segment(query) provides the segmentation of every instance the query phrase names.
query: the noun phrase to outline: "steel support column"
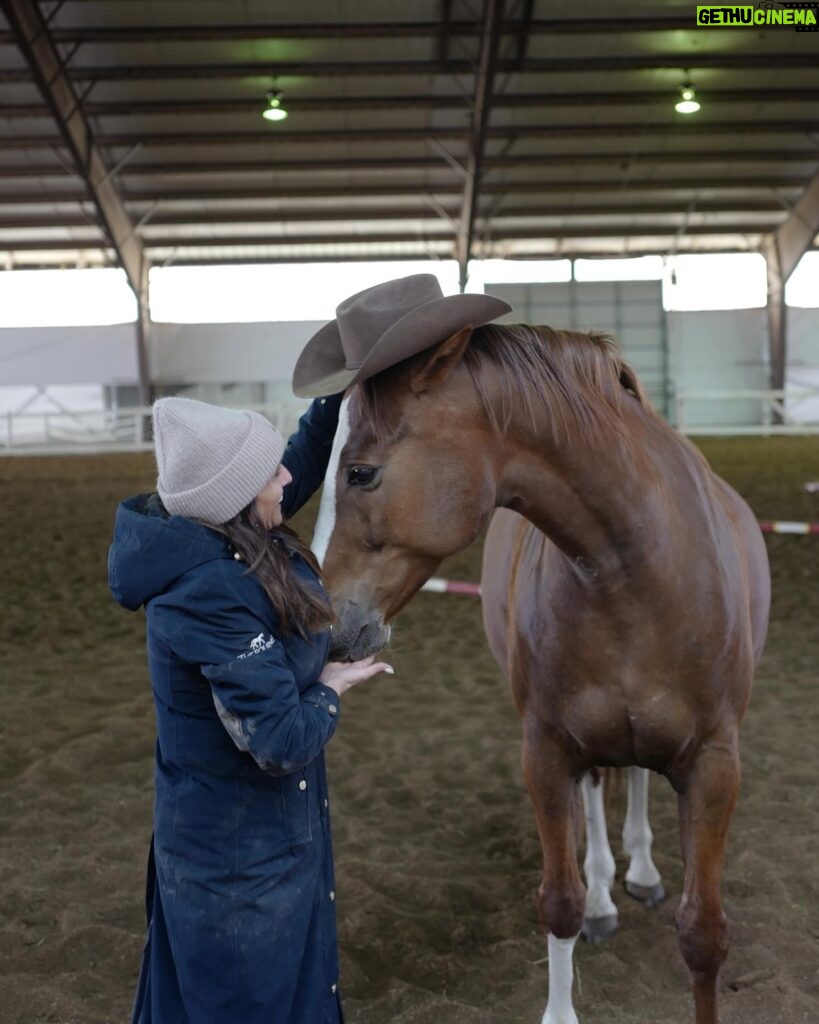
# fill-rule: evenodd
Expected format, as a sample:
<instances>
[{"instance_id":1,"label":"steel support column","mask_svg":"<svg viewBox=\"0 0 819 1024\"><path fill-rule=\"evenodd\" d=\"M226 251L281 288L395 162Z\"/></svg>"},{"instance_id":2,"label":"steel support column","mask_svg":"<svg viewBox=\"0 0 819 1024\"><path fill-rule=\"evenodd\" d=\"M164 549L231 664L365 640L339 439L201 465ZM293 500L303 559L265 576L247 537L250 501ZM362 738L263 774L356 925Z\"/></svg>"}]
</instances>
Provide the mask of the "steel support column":
<instances>
[{"instance_id":1,"label":"steel support column","mask_svg":"<svg viewBox=\"0 0 819 1024\"><path fill-rule=\"evenodd\" d=\"M790 211L788 218L778 229L763 240L761 250L766 260L768 291L769 360L770 388L776 390L784 388L787 362L787 309L785 301L785 286L801 258L810 247L819 230L819 172L810 183L802 196Z\"/></svg>"},{"instance_id":2,"label":"steel support column","mask_svg":"<svg viewBox=\"0 0 819 1024\"><path fill-rule=\"evenodd\" d=\"M476 79L469 147L456 250L459 267L459 282L461 293L465 290L480 191L480 181L486 132L491 103L493 82L497 60L501 20L503 12L503 0L485 0L483 19L483 28Z\"/></svg>"},{"instance_id":3,"label":"steel support column","mask_svg":"<svg viewBox=\"0 0 819 1024\"><path fill-rule=\"evenodd\" d=\"M91 125L87 120L65 62L57 48L35 0L0 0L0 4L18 47L29 65L33 77L51 112L70 151L77 174L83 180L98 211L100 223L137 298L138 312L136 335L140 403L149 404L150 396L146 349L148 326L150 322L148 296L148 264L140 238L120 196L105 160L95 143Z\"/></svg>"}]
</instances>

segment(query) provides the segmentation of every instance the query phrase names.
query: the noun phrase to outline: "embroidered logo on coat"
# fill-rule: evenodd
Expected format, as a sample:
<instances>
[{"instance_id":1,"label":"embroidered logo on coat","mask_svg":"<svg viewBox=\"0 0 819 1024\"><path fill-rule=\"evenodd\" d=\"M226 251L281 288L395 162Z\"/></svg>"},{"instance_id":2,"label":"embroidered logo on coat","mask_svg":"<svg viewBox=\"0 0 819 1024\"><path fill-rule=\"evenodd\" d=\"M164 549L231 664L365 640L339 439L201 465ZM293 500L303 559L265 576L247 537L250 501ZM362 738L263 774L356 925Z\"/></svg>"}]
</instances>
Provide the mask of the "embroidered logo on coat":
<instances>
[{"instance_id":1,"label":"embroidered logo on coat","mask_svg":"<svg viewBox=\"0 0 819 1024\"><path fill-rule=\"evenodd\" d=\"M276 642L275 638L271 635L266 638L264 633L260 633L250 641L250 650L246 651L238 656L240 660L268 650L274 646Z\"/></svg>"}]
</instances>

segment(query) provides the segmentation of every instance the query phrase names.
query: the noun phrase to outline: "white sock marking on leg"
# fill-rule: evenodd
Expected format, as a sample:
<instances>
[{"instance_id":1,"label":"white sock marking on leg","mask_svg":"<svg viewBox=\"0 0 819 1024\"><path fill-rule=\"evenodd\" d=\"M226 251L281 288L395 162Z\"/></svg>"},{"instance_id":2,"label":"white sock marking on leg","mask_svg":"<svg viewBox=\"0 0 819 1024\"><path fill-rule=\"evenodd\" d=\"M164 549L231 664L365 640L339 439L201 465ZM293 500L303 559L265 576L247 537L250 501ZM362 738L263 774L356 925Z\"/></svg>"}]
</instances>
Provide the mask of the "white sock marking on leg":
<instances>
[{"instance_id":1,"label":"white sock marking on leg","mask_svg":"<svg viewBox=\"0 0 819 1024\"><path fill-rule=\"evenodd\" d=\"M648 888L655 886L661 881L660 875L651 857L651 848L653 836L648 819L648 800L649 770L644 768L632 767L629 771L628 798L628 807L623 829L623 850L631 858L625 881Z\"/></svg>"},{"instance_id":2,"label":"white sock marking on leg","mask_svg":"<svg viewBox=\"0 0 819 1024\"><path fill-rule=\"evenodd\" d=\"M578 1019L574 1011L572 1000L573 966L572 961L573 950L578 936L568 939L558 939L549 933L548 938L549 972L549 989L547 1006L541 1024L578 1024Z\"/></svg>"},{"instance_id":3,"label":"white sock marking on leg","mask_svg":"<svg viewBox=\"0 0 819 1024\"><path fill-rule=\"evenodd\" d=\"M615 863L608 839L604 807L602 782L595 787L588 774L583 777L581 784L585 813L586 827L586 854L584 862L584 870L587 886L585 913L586 918L599 918L619 913L610 895L615 875Z\"/></svg>"}]
</instances>

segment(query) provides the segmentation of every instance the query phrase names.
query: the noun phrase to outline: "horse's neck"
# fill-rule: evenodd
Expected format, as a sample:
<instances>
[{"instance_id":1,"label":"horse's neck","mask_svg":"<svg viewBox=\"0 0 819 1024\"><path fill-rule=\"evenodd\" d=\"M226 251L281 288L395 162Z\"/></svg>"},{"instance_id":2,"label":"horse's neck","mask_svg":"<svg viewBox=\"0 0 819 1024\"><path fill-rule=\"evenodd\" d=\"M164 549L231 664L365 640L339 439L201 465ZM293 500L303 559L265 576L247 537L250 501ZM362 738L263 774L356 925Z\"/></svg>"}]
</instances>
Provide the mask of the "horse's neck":
<instances>
[{"instance_id":1,"label":"horse's neck","mask_svg":"<svg viewBox=\"0 0 819 1024\"><path fill-rule=\"evenodd\" d=\"M635 408L629 418L629 433L611 432L591 443L570 426L557 437L547 422L538 430L523 422L511 428L499 494L499 503L516 510L546 534L578 565L602 576L616 574L632 556L635 545L645 552L651 545L652 511L666 486L663 473L650 453L656 438L655 424L645 411Z\"/></svg>"}]
</instances>

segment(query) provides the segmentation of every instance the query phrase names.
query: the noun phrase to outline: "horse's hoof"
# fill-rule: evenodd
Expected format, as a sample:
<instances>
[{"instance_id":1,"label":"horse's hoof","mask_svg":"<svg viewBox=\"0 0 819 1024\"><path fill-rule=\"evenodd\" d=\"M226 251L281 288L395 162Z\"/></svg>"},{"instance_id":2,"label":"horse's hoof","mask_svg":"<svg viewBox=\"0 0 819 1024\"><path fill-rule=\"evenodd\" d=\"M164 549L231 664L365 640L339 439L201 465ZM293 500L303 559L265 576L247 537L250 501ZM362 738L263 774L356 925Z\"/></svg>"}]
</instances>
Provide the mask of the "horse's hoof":
<instances>
[{"instance_id":1,"label":"horse's hoof","mask_svg":"<svg viewBox=\"0 0 819 1024\"><path fill-rule=\"evenodd\" d=\"M656 906L667 898L667 893L661 881L652 886L643 886L629 881L625 881L625 889L628 895L647 906L652 907Z\"/></svg>"},{"instance_id":2,"label":"horse's hoof","mask_svg":"<svg viewBox=\"0 0 819 1024\"><path fill-rule=\"evenodd\" d=\"M584 918L581 933L582 939L590 944L600 944L612 936L618 928L618 914L612 914L594 918Z\"/></svg>"}]
</instances>

